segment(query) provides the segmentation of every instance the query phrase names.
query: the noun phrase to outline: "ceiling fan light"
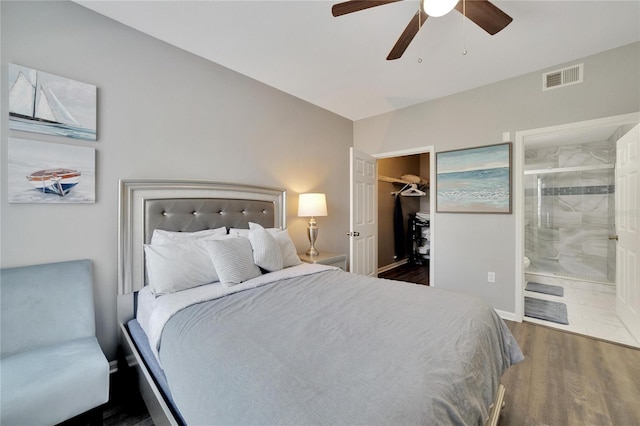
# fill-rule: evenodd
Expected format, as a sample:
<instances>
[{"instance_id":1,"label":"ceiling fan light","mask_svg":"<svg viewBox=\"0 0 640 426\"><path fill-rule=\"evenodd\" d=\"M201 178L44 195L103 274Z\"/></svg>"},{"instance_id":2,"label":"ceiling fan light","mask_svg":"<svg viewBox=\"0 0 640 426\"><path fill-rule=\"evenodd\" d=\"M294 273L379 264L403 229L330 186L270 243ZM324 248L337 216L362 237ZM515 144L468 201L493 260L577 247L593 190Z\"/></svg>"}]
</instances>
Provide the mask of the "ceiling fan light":
<instances>
[{"instance_id":1,"label":"ceiling fan light","mask_svg":"<svg viewBox=\"0 0 640 426\"><path fill-rule=\"evenodd\" d=\"M459 0L423 0L423 9L429 16L434 17L438 17L443 16L451 11L455 7Z\"/></svg>"}]
</instances>

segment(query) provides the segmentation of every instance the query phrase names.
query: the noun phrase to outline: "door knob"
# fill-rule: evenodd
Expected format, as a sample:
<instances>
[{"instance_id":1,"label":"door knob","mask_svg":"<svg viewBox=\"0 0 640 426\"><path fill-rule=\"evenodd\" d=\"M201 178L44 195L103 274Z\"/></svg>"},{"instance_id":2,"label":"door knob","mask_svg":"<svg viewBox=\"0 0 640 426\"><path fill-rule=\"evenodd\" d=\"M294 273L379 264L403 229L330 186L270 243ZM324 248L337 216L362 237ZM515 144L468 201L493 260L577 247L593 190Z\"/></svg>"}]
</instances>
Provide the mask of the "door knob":
<instances>
[{"instance_id":1,"label":"door knob","mask_svg":"<svg viewBox=\"0 0 640 426\"><path fill-rule=\"evenodd\" d=\"M349 236L358 237L360 235L359 232L350 232L346 234Z\"/></svg>"},{"instance_id":2,"label":"door knob","mask_svg":"<svg viewBox=\"0 0 640 426\"><path fill-rule=\"evenodd\" d=\"M618 235L609 235L608 238L610 240L616 240L617 242L618 238Z\"/></svg>"}]
</instances>

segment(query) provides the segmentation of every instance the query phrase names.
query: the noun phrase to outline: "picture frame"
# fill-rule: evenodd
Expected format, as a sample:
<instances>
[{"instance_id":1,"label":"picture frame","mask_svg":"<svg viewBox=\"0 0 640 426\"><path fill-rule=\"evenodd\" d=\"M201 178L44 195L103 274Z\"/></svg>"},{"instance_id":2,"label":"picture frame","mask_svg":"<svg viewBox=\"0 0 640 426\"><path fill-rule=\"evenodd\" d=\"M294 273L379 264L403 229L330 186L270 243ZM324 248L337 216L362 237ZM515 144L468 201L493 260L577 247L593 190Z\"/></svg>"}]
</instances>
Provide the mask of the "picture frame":
<instances>
[{"instance_id":1,"label":"picture frame","mask_svg":"<svg viewBox=\"0 0 640 426\"><path fill-rule=\"evenodd\" d=\"M9 84L8 90L9 96L9 129L93 141L97 140L96 126L97 118L97 87L92 85L16 64L10 63L8 76Z\"/></svg>"},{"instance_id":2,"label":"picture frame","mask_svg":"<svg viewBox=\"0 0 640 426\"><path fill-rule=\"evenodd\" d=\"M436 153L436 212L441 213L469 213L512 214L512 142L491 145L440 152Z\"/></svg>"},{"instance_id":3,"label":"picture frame","mask_svg":"<svg viewBox=\"0 0 640 426\"><path fill-rule=\"evenodd\" d=\"M8 142L8 159L7 163L8 177L8 202L13 203L43 203L47 204L76 203L95 203L95 177L96 173L95 154L95 148L89 147L45 142L9 137Z\"/></svg>"}]
</instances>

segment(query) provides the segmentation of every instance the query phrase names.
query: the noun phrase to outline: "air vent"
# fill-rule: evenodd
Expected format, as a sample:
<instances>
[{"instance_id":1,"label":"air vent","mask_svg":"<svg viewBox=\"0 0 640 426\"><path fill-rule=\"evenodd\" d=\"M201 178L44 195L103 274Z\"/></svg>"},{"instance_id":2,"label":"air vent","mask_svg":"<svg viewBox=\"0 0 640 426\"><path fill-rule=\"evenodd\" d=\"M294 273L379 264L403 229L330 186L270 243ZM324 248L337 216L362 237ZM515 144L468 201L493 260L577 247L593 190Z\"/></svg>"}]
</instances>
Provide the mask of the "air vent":
<instances>
[{"instance_id":1,"label":"air vent","mask_svg":"<svg viewBox=\"0 0 640 426\"><path fill-rule=\"evenodd\" d=\"M562 69L549 72L543 74L543 90L553 89L583 82L583 63Z\"/></svg>"}]
</instances>

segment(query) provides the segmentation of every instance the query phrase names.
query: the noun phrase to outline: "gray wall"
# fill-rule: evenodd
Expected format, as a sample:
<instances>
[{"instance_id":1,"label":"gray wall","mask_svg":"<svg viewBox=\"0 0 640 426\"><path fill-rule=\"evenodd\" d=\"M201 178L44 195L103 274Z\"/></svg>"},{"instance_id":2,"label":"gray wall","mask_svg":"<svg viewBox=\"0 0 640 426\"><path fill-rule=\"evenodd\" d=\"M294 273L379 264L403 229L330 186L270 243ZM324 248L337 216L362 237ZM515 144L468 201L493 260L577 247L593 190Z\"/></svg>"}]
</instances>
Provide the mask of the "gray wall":
<instances>
[{"instance_id":1,"label":"gray wall","mask_svg":"<svg viewBox=\"0 0 640 426\"><path fill-rule=\"evenodd\" d=\"M23 2L1 1L1 91L2 111L8 111L7 76L8 63L16 63L98 86L98 142L87 142L9 130L7 114L1 114L2 194L0 203L1 223L1 267L86 258L93 260L98 338L109 359L114 359L117 345L116 295L117 277L118 180L122 178L172 178L247 183L288 189L288 223L290 232L299 250L307 250L306 218L297 218L297 193L309 191L327 192L328 216L317 219L321 232L317 244L318 249L348 253L349 149L352 143L353 122L147 36L70 2ZM8 204L6 162L8 136L96 148L96 204L80 205Z\"/></svg>"},{"instance_id":2,"label":"gray wall","mask_svg":"<svg viewBox=\"0 0 640 426\"><path fill-rule=\"evenodd\" d=\"M378 154L434 145L436 152L498 143L502 142L503 132L510 131L512 136L519 131L640 111L640 42L629 45L574 61L566 65L584 62L584 83L543 92L541 88L541 72L536 72L421 104L398 111L358 121L354 124L354 148L370 154ZM515 215L436 214L433 220L435 252L433 263L435 286L464 291L481 296L495 308L510 313L515 312L515 263L522 259L515 259ZM496 284L487 284L487 271L496 272ZM548 69L557 69L565 64Z\"/></svg>"}]
</instances>

